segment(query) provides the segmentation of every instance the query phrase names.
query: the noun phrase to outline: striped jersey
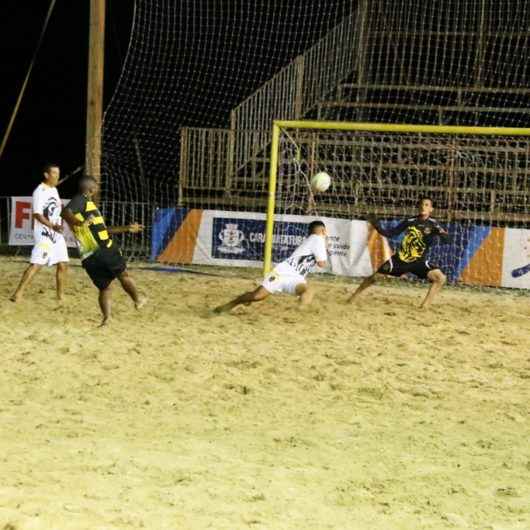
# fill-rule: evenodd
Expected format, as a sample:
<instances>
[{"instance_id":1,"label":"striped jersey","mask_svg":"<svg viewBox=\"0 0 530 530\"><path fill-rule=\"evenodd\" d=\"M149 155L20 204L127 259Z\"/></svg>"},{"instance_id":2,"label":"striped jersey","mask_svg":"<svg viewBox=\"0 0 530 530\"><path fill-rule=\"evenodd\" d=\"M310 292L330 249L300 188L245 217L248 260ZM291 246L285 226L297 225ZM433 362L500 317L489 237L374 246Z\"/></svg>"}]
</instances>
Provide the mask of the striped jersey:
<instances>
[{"instance_id":1,"label":"striped jersey","mask_svg":"<svg viewBox=\"0 0 530 530\"><path fill-rule=\"evenodd\" d=\"M96 205L91 199L81 194L77 194L66 206L79 221L91 220L89 226L77 226L73 227L73 232L78 244L81 260L85 259L101 248L110 248L113 244L112 240L109 235L104 219Z\"/></svg>"}]
</instances>

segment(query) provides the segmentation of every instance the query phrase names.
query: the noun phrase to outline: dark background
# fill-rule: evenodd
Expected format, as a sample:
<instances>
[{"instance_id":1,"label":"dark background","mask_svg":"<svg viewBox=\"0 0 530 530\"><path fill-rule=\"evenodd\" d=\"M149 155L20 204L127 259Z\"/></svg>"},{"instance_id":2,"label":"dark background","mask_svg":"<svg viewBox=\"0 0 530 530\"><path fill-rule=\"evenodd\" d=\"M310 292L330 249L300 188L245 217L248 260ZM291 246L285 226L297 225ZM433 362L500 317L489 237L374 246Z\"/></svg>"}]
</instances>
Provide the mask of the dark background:
<instances>
[{"instance_id":1,"label":"dark background","mask_svg":"<svg viewBox=\"0 0 530 530\"><path fill-rule=\"evenodd\" d=\"M106 1L105 107L108 111L103 146L102 170L105 181L117 183L117 191L107 190L111 196L127 197L127 188L134 188L137 169L136 141L142 156L147 181L175 183L178 164L179 126L227 127L229 111L277 71L337 24L357 3L353 0L258 0L178 0L162 3L151 0ZM64 174L84 163L86 89L88 50L89 0L58 0L14 127L0 164L4 185L1 195L29 195L41 178L41 165L47 161L58 162ZM3 54L0 114L0 129L4 131L38 40L49 5L49 0L4 0L0 5L0 41ZM67 198L75 190L76 178L60 186L60 194ZM134 5L136 4L136 30L130 36ZM106 106L116 90L112 107ZM124 74L118 84L124 63Z\"/></svg>"},{"instance_id":2,"label":"dark background","mask_svg":"<svg viewBox=\"0 0 530 530\"><path fill-rule=\"evenodd\" d=\"M41 177L40 167L47 161L60 163L63 174L84 163L86 86L87 81L89 2L57 0L42 46L40 50L14 125L0 164L2 187L1 195L30 195ZM2 52L0 94L0 134L4 134L43 26L50 2L46 0L3 0L0 9L0 48ZM127 49L131 25L133 1L107 2L106 32L105 101L111 96L117 81ZM74 179L61 187L61 194L68 197L76 184Z\"/></svg>"}]
</instances>

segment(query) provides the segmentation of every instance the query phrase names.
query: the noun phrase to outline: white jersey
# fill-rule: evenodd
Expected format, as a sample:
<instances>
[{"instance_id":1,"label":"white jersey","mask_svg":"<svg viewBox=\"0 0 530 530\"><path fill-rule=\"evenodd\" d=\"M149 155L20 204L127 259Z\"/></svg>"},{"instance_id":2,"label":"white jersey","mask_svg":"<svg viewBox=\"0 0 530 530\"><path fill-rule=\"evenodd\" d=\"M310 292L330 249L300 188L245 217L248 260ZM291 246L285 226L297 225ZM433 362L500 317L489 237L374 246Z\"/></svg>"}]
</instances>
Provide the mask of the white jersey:
<instances>
[{"instance_id":1,"label":"white jersey","mask_svg":"<svg viewBox=\"0 0 530 530\"><path fill-rule=\"evenodd\" d=\"M61 212L62 210L62 204L58 193L57 188L46 185L45 183L41 183L33 192L32 201L32 210L34 214L41 214L54 225L58 225L62 224ZM50 240L54 244L60 234L39 222L37 219L34 219L34 239L37 244L44 238Z\"/></svg>"},{"instance_id":2,"label":"white jersey","mask_svg":"<svg viewBox=\"0 0 530 530\"><path fill-rule=\"evenodd\" d=\"M327 261L327 253L325 236L322 235L312 234L302 242L288 259L277 265L274 270L279 274L293 274L305 277L318 262Z\"/></svg>"}]
</instances>

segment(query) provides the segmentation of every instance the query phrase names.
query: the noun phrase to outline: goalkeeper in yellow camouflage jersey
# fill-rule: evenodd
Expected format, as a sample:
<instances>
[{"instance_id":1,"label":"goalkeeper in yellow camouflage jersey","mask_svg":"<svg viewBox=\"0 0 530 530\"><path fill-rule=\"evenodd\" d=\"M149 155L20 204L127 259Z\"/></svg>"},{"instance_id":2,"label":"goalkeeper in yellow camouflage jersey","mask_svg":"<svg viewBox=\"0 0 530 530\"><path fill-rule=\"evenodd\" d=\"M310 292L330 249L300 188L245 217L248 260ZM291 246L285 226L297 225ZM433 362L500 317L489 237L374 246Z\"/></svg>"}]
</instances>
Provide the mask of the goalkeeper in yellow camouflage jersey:
<instances>
[{"instance_id":1,"label":"goalkeeper in yellow camouflage jersey","mask_svg":"<svg viewBox=\"0 0 530 530\"><path fill-rule=\"evenodd\" d=\"M403 221L393 229L384 230L375 217L369 217L368 220L380 234L386 237L393 237L405 232L404 237L397 252L393 254L389 260L382 264L374 274L364 279L357 289L349 299L352 303L365 290L376 282L377 275L385 275L397 277L410 273L420 278L429 280L431 285L420 307L426 307L430 305L436 295L446 282L446 276L438 266L429 262L425 257L426 253L437 237L441 238L442 242L448 242L448 233L438 222L431 217L434 208L431 198L421 198L418 204L418 215L407 219Z\"/></svg>"}]
</instances>

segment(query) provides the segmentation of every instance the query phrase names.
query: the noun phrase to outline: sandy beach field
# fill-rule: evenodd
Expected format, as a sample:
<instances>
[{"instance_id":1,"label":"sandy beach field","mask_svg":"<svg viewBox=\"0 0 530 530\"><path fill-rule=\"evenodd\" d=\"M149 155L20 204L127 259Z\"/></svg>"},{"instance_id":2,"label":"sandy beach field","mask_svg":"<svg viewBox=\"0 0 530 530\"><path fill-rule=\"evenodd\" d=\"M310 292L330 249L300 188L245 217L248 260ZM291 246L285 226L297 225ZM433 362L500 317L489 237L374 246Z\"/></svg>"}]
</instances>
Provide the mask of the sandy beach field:
<instances>
[{"instance_id":1,"label":"sandy beach field","mask_svg":"<svg viewBox=\"0 0 530 530\"><path fill-rule=\"evenodd\" d=\"M66 304L58 306L54 298L54 271L40 272L20 304L7 301L25 266L25 262L3 258L0 262L0 530L91 530L142 529L399 530L468 528L486 530L529 530L530 522L530 294L447 288L427 314L417 309L426 288L393 283L376 287L355 306L345 305L348 282L316 280L316 306L300 313L293 298L280 296L231 315L213 316L208 309L253 286L252 279L131 270L150 303L138 312L117 285L114 291L114 319L110 327L100 329L95 289L81 268L71 267Z\"/></svg>"}]
</instances>

